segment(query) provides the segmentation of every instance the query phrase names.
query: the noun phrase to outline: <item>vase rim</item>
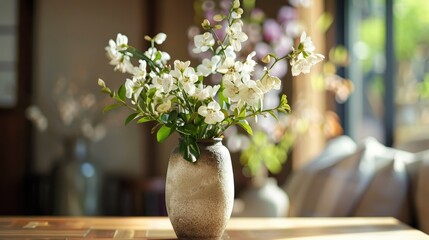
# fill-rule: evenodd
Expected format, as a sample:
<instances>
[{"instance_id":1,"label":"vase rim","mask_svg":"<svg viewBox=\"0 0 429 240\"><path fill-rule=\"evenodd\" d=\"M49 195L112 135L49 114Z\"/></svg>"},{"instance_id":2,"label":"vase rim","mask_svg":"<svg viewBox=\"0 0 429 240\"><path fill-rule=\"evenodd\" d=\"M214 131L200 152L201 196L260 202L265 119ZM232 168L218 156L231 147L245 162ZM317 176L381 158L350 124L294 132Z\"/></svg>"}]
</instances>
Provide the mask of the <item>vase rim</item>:
<instances>
[{"instance_id":1,"label":"vase rim","mask_svg":"<svg viewBox=\"0 0 429 240\"><path fill-rule=\"evenodd\" d=\"M224 139L220 137L215 137L217 138L200 139L199 139L195 142L200 143L207 143L216 142L220 142Z\"/></svg>"}]
</instances>

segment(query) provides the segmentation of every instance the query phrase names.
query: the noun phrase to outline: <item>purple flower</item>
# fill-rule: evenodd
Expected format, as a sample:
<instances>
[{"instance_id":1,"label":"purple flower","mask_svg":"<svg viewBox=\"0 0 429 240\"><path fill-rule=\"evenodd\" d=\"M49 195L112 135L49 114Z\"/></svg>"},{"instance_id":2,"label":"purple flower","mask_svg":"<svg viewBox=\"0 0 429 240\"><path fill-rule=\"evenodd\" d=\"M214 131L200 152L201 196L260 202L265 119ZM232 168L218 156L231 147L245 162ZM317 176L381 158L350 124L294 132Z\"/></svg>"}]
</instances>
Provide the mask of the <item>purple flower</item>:
<instances>
[{"instance_id":1,"label":"purple flower","mask_svg":"<svg viewBox=\"0 0 429 240\"><path fill-rule=\"evenodd\" d=\"M292 49L293 43L293 39L287 36L282 36L279 42L278 42L273 46L274 50L274 53L278 56L283 56L289 53Z\"/></svg>"},{"instance_id":2,"label":"purple flower","mask_svg":"<svg viewBox=\"0 0 429 240\"><path fill-rule=\"evenodd\" d=\"M211 11L215 9L215 3L212 1L204 1L202 5L203 12L204 11Z\"/></svg>"},{"instance_id":3,"label":"purple flower","mask_svg":"<svg viewBox=\"0 0 429 240\"><path fill-rule=\"evenodd\" d=\"M281 7L278 13L278 21L281 23L279 24L284 24L297 19L297 14L296 9L293 8L288 6L285 6Z\"/></svg>"},{"instance_id":4,"label":"purple flower","mask_svg":"<svg viewBox=\"0 0 429 240\"><path fill-rule=\"evenodd\" d=\"M265 40L270 43L279 41L283 32L281 26L274 20L272 19L268 19L264 22L263 27L263 35Z\"/></svg>"},{"instance_id":5,"label":"purple flower","mask_svg":"<svg viewBox=\"0 0 429 240\"><path fill-rule=\"evenodd\" d=\"M220 5L222 9L228 11L232 3L232 0L221 0Z\"/></svg>"},{"instance_id":6,"label":"purple flower","mask_svg":"<svg viewBox=\"0 0 429 240\"><path fill-rule=\"evenodd\" d=\"M270 71L271 75L276 76L279 78L281 78L285 76L288 70L287 60L281 60L275 65L274 66Z\"/></svg>"},{"instance_id":7,"label":"purple flower","mask_svg":"<svg viewBox=\"0 0 429 240\"><path fill-rule=\"evenodd\" d=\"M272 48L267 44L263 42L260 42L255 45L256 58L261 59L267 55L268 54L272 53Z\"/></svg>"},{"instance_id":8,"label":"purple flower","mask_svg":"<svg viewBox=\"0 0 429 240\"><path fill-rule=\"evenodd\" d=\"M215 11L211 10L206 10L204 14L206 19L209 20L210 24L214 25L215 24L217 23L213 20L213 18L217 13Z\"/></svg>"}]
</instances>

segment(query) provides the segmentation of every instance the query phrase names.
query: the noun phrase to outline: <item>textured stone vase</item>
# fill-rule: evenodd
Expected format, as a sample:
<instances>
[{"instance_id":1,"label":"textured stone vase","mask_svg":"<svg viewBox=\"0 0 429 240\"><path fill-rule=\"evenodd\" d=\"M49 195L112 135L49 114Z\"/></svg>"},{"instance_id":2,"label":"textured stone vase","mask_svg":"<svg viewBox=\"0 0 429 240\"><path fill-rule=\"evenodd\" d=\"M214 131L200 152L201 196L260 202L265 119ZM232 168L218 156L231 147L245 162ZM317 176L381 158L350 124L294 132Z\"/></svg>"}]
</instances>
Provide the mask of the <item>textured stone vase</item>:
<instances>
[{"instance_id":1,"label":"textured stone vase","mask_svg":"<svg viewBox=\"0 0 429 240\"><path fill-rule=\"evenodd\" d=\"M179 239L219 239L221 238L232 212L234 196L234 184L232 167L230 154L227 148L222 144L221 139L215 139L198 142L201 154L196 163L191 163L187 161L180 155L178 146L175 148L170 157L168 167L166 181L166 205L169 218L176 234Z\"/></svg>"}]
</instances>

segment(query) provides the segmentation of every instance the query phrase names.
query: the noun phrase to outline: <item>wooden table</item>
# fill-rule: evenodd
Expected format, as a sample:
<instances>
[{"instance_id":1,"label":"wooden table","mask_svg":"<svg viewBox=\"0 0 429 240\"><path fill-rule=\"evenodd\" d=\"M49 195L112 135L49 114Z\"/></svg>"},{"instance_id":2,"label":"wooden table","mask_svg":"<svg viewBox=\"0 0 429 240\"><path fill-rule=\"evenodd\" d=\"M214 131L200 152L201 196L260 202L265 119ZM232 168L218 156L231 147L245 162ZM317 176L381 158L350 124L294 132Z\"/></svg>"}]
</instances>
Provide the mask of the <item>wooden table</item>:
<instances>
[{"instance_id":1,"label":"wooden table","mask_svg":"<svg viewBox=\"0 0 429 240\"><path fill-rule=\"evenodd\" d=\"M289 239L302 240L325 239L333 240L338 239L355 239L363 240L368 239L385 240L418 240L429 239L429 236L415 229L409 227L392 218L232 218L222 239L240 239L251 240L255 239L272 240ZM79 217L75 218L69 217L0 217L0 239L122 239L176 239L168 218L162 217L105 217L89 218Z\"/></svg>"}]
</instances>

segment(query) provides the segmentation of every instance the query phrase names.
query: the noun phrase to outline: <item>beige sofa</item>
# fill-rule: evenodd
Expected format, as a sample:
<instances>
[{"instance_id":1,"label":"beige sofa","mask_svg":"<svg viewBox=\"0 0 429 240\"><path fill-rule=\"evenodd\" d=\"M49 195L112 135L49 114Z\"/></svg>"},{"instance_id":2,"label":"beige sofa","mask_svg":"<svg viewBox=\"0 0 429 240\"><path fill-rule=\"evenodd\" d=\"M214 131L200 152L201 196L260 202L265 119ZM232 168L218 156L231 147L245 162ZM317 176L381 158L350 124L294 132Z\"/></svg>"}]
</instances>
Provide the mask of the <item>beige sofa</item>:
<instances>
[{"instance_id":1,"label":"beige sofa","mask_svg":"<svg viewBox=\"0 0 429 240\"><path fill-rule=\"evenodd\" d=\"M288 195L290 202L289 216L294 217L334 217L369 216L392 216L429 234L429 150L422 151L417 153L386 147L373 138L369 138L357 144L344 135L329 141L324 151L308 165L296 172L289 178L284 187Z\"/></svg>"}]
</instances>

